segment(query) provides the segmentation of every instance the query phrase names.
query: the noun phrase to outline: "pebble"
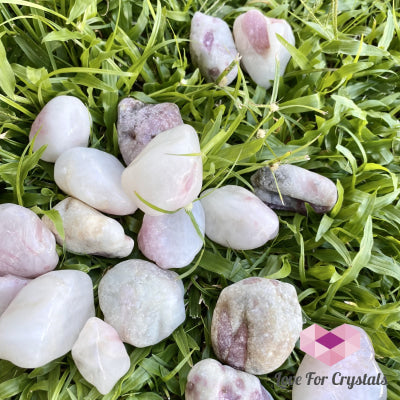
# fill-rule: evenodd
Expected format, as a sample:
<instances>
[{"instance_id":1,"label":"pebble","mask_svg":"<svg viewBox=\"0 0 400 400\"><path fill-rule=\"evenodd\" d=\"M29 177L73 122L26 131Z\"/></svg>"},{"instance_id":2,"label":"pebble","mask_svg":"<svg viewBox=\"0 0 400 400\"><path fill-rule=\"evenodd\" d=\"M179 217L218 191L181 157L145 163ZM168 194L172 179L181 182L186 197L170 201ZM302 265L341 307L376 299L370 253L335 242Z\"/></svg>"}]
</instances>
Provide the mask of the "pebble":
<instances>
[{"instance_id":1,"label":"pebble","mask_svg":"<svg viewBox=\"0 0 400 400\"><path fill-rule=\"evenodd\" d=\"M214 351L220 361L233 367L256 375L265 374L273 371L283 364L293 350L302 329L302 315L295 288L290 284L271 279L256 277L251 277L233 284L222 290L217 302L212 319L211 336Z\"/></svg>"},{"instance_id":2,"label":"pebble","mask_svg":"<svg viewBox=\"0 0 400 400\"><path fill-rule=\"evenodd\" d=\"M207 190L201 194L201 201L205 214L206 235L212 240L221 245L238 250L247 250L259 247L267 242L277 236L279 228L279 221L277 215L257 197L252 193L246 189L235 185L228 185L215 189L211 189Z\"/></svg>"},{"instance_id":3,"label":"pebble","mask_svg":"<svg viewBox=\"0 0 400 400\"><path fill-rule=\"evenodd\" d=\"M35 119L32 125L29 136L30 141L32 141L37 132L37 135L33 148L34 152L44 145L48 146L41 157L42 161L55 162L60 155L65 151L74 147L87 147L92 123L90 114L88 110L79 98L63 95L54 98L47 103Z\"/></svg>"},{"instance_id":4,"label":"pebble","mask_svg":"<svg viewBox=\"0 0 400 400\"><path fill-rule=\"evenodd\" d=\"M33 280L26 285L11 302L0 318L0 359L8 360L17 366L23 368L38 368L70 351L82 328L88 319L94 315L94 303L92 282L88 275L80 271L74 270L56 270L43 275Z\"/></svg>"},{"instance_id":5,"label":"pebble","mask_svg":"<svg viewBox=\"0 0 400 400\"><path fill-rule=\"evenodd\" d=\"M0 278L0 316L6 309L10 303L18 293L18 292L31 280L11 275L6 275L1 277Z\"/></svg>"},{"instance_id":6,"label":"pebble","mask_svg":"<svg viewBox=\"0 0 400 400\"><path fill-rule=\"evenodd\" d=\"M27 278L32 278L50 271L54 269L58 262L58 256L56 250L56 242L53 234L33 211L18 205L10 203L0 204L0 276L9 274Z\"/></svg>"},{"instance_id":7,"label":"pebble","mask_svg":"<svg viewBox=\"0 0 400 400\"><path fill-rule=\"evenodd\" d=\"M118 264L108 271L101 280L99 286L99 302L105 321L116 329L122 341L138 347L146 347L157 343L169 336L185 319L184 290L182 282L175 272L163 270L150 262L137 259L132 259Z\"/></svg>"}]
</instances>

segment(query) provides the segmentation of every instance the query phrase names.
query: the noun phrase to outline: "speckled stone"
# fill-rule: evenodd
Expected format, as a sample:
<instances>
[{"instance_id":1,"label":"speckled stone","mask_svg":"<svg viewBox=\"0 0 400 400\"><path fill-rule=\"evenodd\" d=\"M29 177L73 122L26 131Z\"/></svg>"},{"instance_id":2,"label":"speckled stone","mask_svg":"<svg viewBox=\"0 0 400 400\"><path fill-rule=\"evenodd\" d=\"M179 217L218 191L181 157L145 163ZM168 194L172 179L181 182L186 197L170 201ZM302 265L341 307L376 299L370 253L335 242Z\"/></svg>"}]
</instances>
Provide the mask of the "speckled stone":
<instances>
[{"instance_id":1,"label":"speckled stone","mask_svg":"<svg viewBox=\"0 0 400 400\"><path fill-rule=\"evenodd\" d=\"M0 316L4 312L10 303L21 289L31 280L11 275L6 275L0 278Z\"/></svg>"}]
</instances>

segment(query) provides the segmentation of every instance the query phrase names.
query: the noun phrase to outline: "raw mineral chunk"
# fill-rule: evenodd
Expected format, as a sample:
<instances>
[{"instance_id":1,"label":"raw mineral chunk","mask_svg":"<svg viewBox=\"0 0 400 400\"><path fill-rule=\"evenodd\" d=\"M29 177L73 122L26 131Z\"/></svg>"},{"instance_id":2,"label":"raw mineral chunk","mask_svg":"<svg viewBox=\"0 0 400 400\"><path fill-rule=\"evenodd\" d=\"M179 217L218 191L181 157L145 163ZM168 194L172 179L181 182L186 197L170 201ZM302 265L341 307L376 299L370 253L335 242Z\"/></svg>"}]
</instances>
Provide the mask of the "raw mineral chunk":
<instances>
[{"instance_id":1,"label":"raw mineral chunk","mask_svg":"<svg viewBox=\"0 0 400 400\"><path fill-rule=\"evenodd\" d=\"M56 242L54 236L51 232L34 212L21 206L9 203L0 204L0 276L8 274L16 275L22 277L35 277L45 273L54 269L58 262L58 256L56 250Z\"/></svg>"},{"instance_id":2,"label":"raw mineral chunk","mask_svg":"<svg viewBox=\"0 0 400 400\"><path fill-rule=\"evenodd\" d=\"M259 85L268 89L271 85L270 81L275 77L276 60L279 60L279 72L282 77L291 56L286 49L278 40L277 34L281 35L290 45L295 45L295 39L291 27L285 20L265 17L259 10L251 10L236 18L233 27L233 32L236 46L238 51L242 57L241 62L253 80Z\"/></svg>"},{"instance_id":3,"label":"raw mineral chunk","mask_svg":"<svg viewBox=\"0 0 400 400\"><path fill-rule=\"evenodd\" d=\"M309 355L305 355L298 369L295 380L298 384L293 385L292 400L332 400L336 399L367 400L387 400L387 394L386 379L376 361L373 347L367 333L361 328L355 326L347 325L360 331L361 332L360 345L360 349L342 360L330 366L314 358ZM320 381L318 385L315 377L325 377L323 383Z\"/></svg>"},{"instance_id":4,"label":"raw mineral chunk","mask_svg":"<svg viewBox=\"0 0 400 400\"><path fill-rule=\"evenodd\" d=\"M318 213L325 213L331 210L337 201L337 190L335 184L330 180L323 176L294 165L287 164L283 164L275 168L265 167L259 170L250 178L255 190L256 195L271 208L283 210L290 210L305 214L306 210L305 203L309 203L312 208ZM282 201L279 195L278 188L282 196Z\"/></svg>"},{"instance_id":5,"label":"raw mineral chunk","mask_svg":"<svg viewBox=\"0 0 400 400\"><path fill-rule=\"evenodd\" d=\"M42 220L55 235L58 243L61 245L65 244L66 250L80 254L94 254L109 257L126 257L131 253L134 245L134 240L125 235L123 227L114 219L107 217L91 207L80 201L70 197L68 197L56 205L54 209L58 211L62 219L65 236L65 241L60 237L54 224L48 217L44 216Z\"/></svg>"},{"instance_id":6,"label":"raw mineral chunk","mask_svg":"<svg viewBox=\"0 0 400 400\"><path fill-rule=\"evenodd\" d=\"M79 371L86 380L95 386L100 393L104 395L110 392L119 379L129 370L130 364L130 359L124 345L113 327L98 318L94 317L88 320L80 333L78 338L72 348L72 357Z\"/></svg>"},{"instance_id":7,"label":"raw mineral chunk","mask_svg":"<svg viewBox=\"0 0 400 400\"><path fill-rule=\"evenodd\" d=\"M119 263L107 272L100 282L99 287L99 303L105 317L105 321L115 328L123 341L138 347L146 347L157 343L170 335L185 319L185 311L183 299L184 291L183 285L177 274L171 271L166 271L159 268L153 263L137 259Z\"/></svg>"},{"instance_id":8,"label":"raw mineral chunk","mask_svg":"<svg viewBox=\"0 0 400 400\"><path fill-rule=\"evenodd\" d=\"M32 125L29 137L31 141L37 133L34 145L34 152L44 145L48 145L41 158L45 161L54 162L64 151L74 147L87 147L91 128L91 117L89 112L83 103L76 97L63 95L54 98L47 103L38 115Z\"/></svg>"},{"instance_id":9,"label":"raw mineral chunk","mask_svg":"<svg viewBox=\"0 0 400 400\"><path fill-rule=\"evenodd\" d=\"M210 189L202 193L201 197L201 201L205 214L206 235L214 241L224 246L239 250L246 250L256 248L264 244L269 240L273 239L278 233L279 227L279 221L277 215L268 207L259 200L256 196L246 189L235 185L229 185L214 189Z\"/></svg>"},{"instance_id":10,"label":"raw mineral chunk","mask_svg":"<svg viewBox=\"0 0 400 400\"><path fill-rule=\"evenodd\" d=\"M199 68L202 74L208 82L215 82L219 76L235 59L237 52L229 26L222 19L206 15L200 12L196 12L193 17L191 24L190 41L190 51L192 60L194 65ZM228 85L237 77L237 67L235 66L226 76L226 80L225 84Z\"/></svg>"},{"instance_id":11,"label":"raw mineral chunk","mask_svg":"<svg viewBox=\"0 0 400 400\"><path fill-rule=\"evenodd\" d=\"M88 319L94 315L94 303L92 282L88 275L80 271L74 270L59 270L52 271L33 280L23 287L0 318L0 359L5 359L22 368L35 368L40 367L70 351L82 328Z\"/></svg>"},{"instance_id":12,"label":"raw mineral chunk","mask_svg":"<svg viewBox=\"0 0 400 400\"><path fill-rule=\"evenodd\" d=\"M182 209L177 212L172 214L166 214L159 216L154 216L144 215L143 222L138 237L138 244L139 248L146 257L153 261L160 267L164 269L173 268L181 268L190 264L203 245L203 241L185 210ZM203 209L199 201L194 201L192 211L201 233L204 236L205 222L205 218Z\"/></svg>"},{"instance_id":13,"label":"raw mineral chunk","mask_svg":"<svg viewBox=\"0 0 400 400\"><path fill-rule=\"evenodd\" d=\"M150 104L146 104L132 98L126 98L121 100L118 106L118 121L117 126L119 147L123 158L126 164L129 165L150 141L159 133L183 124L178 106L172 103Z\"/></svg>"},{"instance_id":14,"label":"raw mineral chunk","mask_svg":"<svg viewBox=\"0 0 400 400\"><path fill-rule=\"evenodd\" d=\"M301 310L295 289L292 285L271 279L252 277L240 281L225 288L221 293L217 302L212 319L211 334L213 348L219 360L233 367L256 375L269 373L279 367L289 356L293 349L302 329L302 321Z\"/></svg>"},{"instance_id":15,"label":"raw mineral chunk","mask_svg":"<svg viewBox=\"0 0 400 400\"><path fill-rule=\"evenodd\" d=\"M54 171L54 178L57 185L66 193L86 203L96 209L103 212L116 215L126 215L133 214L137 208L134 203L123 190L121 184L121 178L124 168L120 161L112 155L102 151L92 148L76 147L65 152L56 160Z\"/></svg>"},{"instance_id":16,"label":"raw mineral chunk","mask_svg":"<svg viewBox=\"0 0 400 400\"><path fill-rule=\"evenodd\" d=\"M10 303L17 294L30 280L11 275L7 275L0 278L0 316L4 312Z\"/></svg>"},{"instance_id":17,"label":"raw mineral chunk","mask_svg":"<svg viewBox=\"0 0 400 400\"><path fill-rule=\"evenodd\" d=\"M204 359L193 366L188 376L185 394L185 400L219 400L223 399L228 400L274 400L269 393L261 384L258 378L245 372L238 371L228 366L224 366L217 361L212 359Z\"/></svg>"},{"instance_id":18,"label":"raw mineral chunk","mask_svg":"<svg viewBox=\"0 0 400 400\"><path fill-rule=\"evenodd\" d=\"M199 194L202 184L202 162L198 135L190 125L182 125L160 133L150 142L125 170L122 176L122 186L127 194L133 199L140 209L146 213L155 216L163 214L141 200L140 197L150 204L163 210L174 211L191 203Z\"/></svg>"}]
</instances>

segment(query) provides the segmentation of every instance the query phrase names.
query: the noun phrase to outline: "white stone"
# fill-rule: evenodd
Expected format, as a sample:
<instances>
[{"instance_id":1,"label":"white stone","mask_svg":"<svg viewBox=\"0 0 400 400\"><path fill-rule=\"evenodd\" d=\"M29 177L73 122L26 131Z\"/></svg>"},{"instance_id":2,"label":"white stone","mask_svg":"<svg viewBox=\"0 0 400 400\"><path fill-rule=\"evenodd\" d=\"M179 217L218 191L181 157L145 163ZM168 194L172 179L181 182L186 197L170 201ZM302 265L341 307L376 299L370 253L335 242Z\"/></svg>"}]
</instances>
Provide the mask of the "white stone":
<instances>
[{"instance_id":1,"label":"white stone","mask_svg":"<svg viewBox=\"0 0 400 400\"><path fill-rule=\"evenodd\" d=\"M138 247L145 256L156 263L160 267L164 269L173 268L181 268L190 264L203 245L203 241L192 222L190 217L183 208L177 212L172 214L166 214L159 216L154 216L144 215L143 222L138 237ZM205 216L200 201L194 201L192 211L201 235L204 235L205 223Z\"/></svg>"},{"instance_id":2,"label":"white stone","mask_svg":"<svg viewBox=\"0 0 400 400\"><path fill-rule=\"evenodd\" d=\"M79 371L86 380L97 388L100 393L104 395L110 392L119 379L130 369L130 359L123 343L114 328L100 319L93 317L88 320L80 333L78 338L72 348L72 357Z\"/></svg>"},{"instance_id":3,"label":"white stone","mask_svg":"<svg viewBox=\"0 0 400 400\"><path fill-rule=\"evenodd\" d=\"M278 234L279 226L279 221L277 215L257 197L245 188L233 185L229 185L214 189L207 190L201 194L201 201L205 214L206 235L215 242L224 246L239 250L246 250L256 248L264 244Z\"/></svg>"},{"instance_id":4,"label":"white stone","mask_svg":"<svg viewBox=\"0 0 400 400\"><path fill-rule=\"evenodd\" d=\"M285 20L265 17L259 10L250 10L236 18L233 27L233 32L236 46L241 57L241 61L244 67L254 81L259 85L268 89L271 85L270 81L273 81L275 76L276 60L279 60L279 73L282 77L291 56L287 49L278 41L277 34L281 36L291 45L295 46L295 40L292 29Z\"/></svg>"},{"instance_id":5,"label":"white stone","mask_svg":"<svg viewBox=\"0 0 400 400\"><path fill-rule=\"evenodd\" d=\"M54 269L58 262L58 256L56 250L56 242L53 234L45 225L35 213L28 209L21 206L9 203L0 204L0 276L10 274L22 277L35 277L45 273Z\"/></svg>"},{"instance_id":6,"label":"white stone","mask_svg":"<svg viewBox=\"0 0 400 400\"><path fill-rule=\"evenodd\" d=\"M4 312L10 303L17 294L30 280L11 275L7 275L0 278L0 316Z\"/></svg>"},{"instance_id":7,"label":"white stone","mask_svg":"<svg viewBox=\"0 0 400 400\"><path fill-rule=\"evenodd\" d=\"M185 319L185 311L183 298L184 290L182 282L175 272L160 269L155 264L142 260L136 259L119 263L107 272L100 282L98 291L100 307L104 315L105 321L115 328L123 341L138 347L146 347L157 343L170 335Z\"/></svg>"},{"instance_id":8,"label":"white stone","mask_svg":"<svg viewBox=\"0 0 400 400\"><path fill-rule=\"evenodd\" d=\"M54 162L64 151L74 147L87 147L92 124L90 113L81 100L75 97L63 95L54 98L47 103L38 115L32 125L29 138L32 141L35 135L37 134L33 148L34 152L44 145L48 145L41 158L45 161Z\"/></svg>"},{"instance_id":9,"label":"white stone","mask_svg":"<svg viewBox=\"0 0 400 400\"><path fill-rule=\"evenodd\" d=\"M122 186L126 192L135 202L141 210L150 215L162 215L163 213L153 209L140 200L136 193L149 203L163 210L174 211L191 203L199 194L202 184L202 162L198 137L194 129L188 125L182 125L160 133L153 139L147 145L126 169L122 175Z\"/></svg>"},{"instance_id":10,"label":"white stone","mask_svg":"<svg viewBox=\"0 0 400 400\"><path fill-rule=\"evenodd\" d=\"M92 148L76 147L65 152L56 160L54 171L54 178L57 185L66 193L86 203L96 209L103 212L116 215L126 215L133 214L137 208L136 206L123 190L121 184L121 176L124 170L122 163L115 157L108 153Z\"/></svg>"},{"instance_id":11,"label":"white stone","mask_svg":"<svg viewBox=\"0 0 400 400\"><path fill-rule=\"evenodd\" d=\"M80 254L92 254L107 257L126 257L132 252L134 245L134 240L125 235L122 225L115 220L102 214L96 210L82 202L74 198L68 197L56 205L53 209L58 211L62 219L65 236L65 241L60 237L54 224L46 215L42 219L46 225L55 235L58 243L61 245L65 244L66 250Z\"/></svg>"},{"instance_id":12,"label":"white stone","mask_svg":"<svg viewBox=\"0 0 400 400\"><path fill-rule=\"evenodd\" d=\"M82 328L88 319L94 315L94 303L92 282L88 275L80 271L74 270L56 270L41 276L28 283L15 297L0 318L0 359L5 359L22 368L38 368L70 351Z\"/></svg>"}]
</instances>

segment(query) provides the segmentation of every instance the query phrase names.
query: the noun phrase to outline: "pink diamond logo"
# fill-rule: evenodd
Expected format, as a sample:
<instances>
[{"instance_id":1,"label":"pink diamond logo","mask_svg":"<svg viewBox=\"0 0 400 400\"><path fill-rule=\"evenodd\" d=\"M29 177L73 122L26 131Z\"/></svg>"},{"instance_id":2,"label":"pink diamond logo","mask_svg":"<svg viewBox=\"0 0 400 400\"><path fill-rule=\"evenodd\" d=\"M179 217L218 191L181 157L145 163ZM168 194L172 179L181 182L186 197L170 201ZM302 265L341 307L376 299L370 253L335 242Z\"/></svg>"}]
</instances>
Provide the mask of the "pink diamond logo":
<instances>
[{"instance_id":1,"label":"pink diamond logo","mask_svg":"<svg viewBox=\"0 0 400 400\"><path fill-rule=\"evenodd\" d=\"M355 328L348 324L344 324L330 331L328 331L316 324L314 324L301 332L300 337L300 349L311 356L328 365L331 366L342 360L360 349L360 332Z\"/></svg>"}]
</instances>

